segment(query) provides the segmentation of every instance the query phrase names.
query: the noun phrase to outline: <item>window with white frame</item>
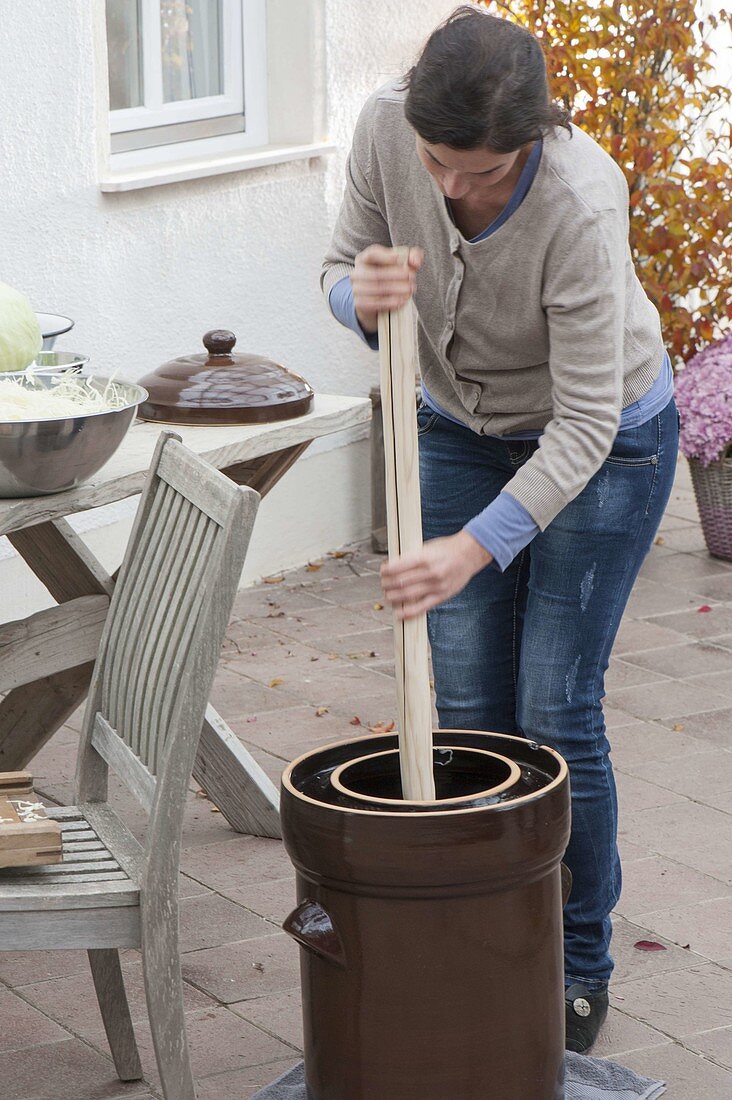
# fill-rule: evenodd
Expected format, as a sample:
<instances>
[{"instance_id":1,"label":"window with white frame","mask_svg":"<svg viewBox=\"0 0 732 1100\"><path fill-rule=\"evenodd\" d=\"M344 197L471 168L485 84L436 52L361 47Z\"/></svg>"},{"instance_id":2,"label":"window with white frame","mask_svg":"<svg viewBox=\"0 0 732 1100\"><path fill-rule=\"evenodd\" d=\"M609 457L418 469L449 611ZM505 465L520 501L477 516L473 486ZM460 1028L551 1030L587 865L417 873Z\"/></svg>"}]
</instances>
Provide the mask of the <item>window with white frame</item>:
<instances>
[{"instance_id":1,"label":"window with white frame","mask_svg":"<svg viewBox=\"0 0 732 1100\"><path fill-rule=\"evenodd\" d=\"M106 14L112 154L133 153L137 159L183 156L190 151L225 150L263 145L267 142L267 74L264 0L106 0Z\"/></svg>"}]
</instances>

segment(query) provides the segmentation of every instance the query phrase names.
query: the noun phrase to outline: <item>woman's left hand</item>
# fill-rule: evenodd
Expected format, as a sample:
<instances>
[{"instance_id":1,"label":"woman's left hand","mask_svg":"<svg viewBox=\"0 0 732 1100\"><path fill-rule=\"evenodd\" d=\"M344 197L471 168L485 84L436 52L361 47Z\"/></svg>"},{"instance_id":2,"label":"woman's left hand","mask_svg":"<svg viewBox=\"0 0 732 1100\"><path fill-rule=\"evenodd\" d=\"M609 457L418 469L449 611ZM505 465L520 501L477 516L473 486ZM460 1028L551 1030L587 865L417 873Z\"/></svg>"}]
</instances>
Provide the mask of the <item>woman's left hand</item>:
<instances>
[{"instance_id":1,"label":"woman's left hand","mask_svg":"<svg viewBox=\"0 0 732 1100\"><path fill-rule=\"evenodd\" d=\"M427 541L418 552L400 556L383 565L381 569L382 586L386 598L393 607L396 617L401 620L415 617L444 602L463 589L471 578L492 561L492 556L467 532L462 530L454 535Z\"/></svg>"}]
</instances>

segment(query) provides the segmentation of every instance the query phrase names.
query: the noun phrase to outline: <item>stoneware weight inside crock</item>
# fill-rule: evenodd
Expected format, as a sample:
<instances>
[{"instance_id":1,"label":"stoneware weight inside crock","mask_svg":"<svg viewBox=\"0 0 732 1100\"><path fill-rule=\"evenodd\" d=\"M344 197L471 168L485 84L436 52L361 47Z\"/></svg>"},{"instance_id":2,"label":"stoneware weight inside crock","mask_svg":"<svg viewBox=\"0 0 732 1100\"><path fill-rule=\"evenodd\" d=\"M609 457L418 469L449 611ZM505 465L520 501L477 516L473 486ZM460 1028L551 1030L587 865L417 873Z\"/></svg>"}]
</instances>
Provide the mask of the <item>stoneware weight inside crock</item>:
<instances>
[{"instance_id":1,"label":"stoneware weight inside crock","mask_svg":"<svg viewBox=\"0 0 732 1100\"><path fill-rule=\"evenodd\" d=\"M437 801L405 802L402 791L398 749L368 754L338 766L330 776L331 787L342 796L340 804L354 808L379 808L404 812L420 812L429 806L443 810L486 805L511 797L511 788L522 778L519 766L505 757L479 749L447 746L433 749L434 769Z\"/></svg>"},{"instance_id":2,"label":"stoneware weight inside crock","mask_svg":"<svg viewBox=\"0 0 732 1100\"><path fill-rule=\"evenodd\" d=\"M521 774L504 802L447 809L437 801L410 810L404 801L385 811L381 802L361 808L341 804L330 778L339 764L398 747L395 735L361 738L313 751L287 767L282 782L282 825L285 844L297 871L298 905L284 927L301 945L306 1071L310 1100L560 1100L564 1047L561 858L569 838L570 810L567 766L555 752L518 737L469 731L438 731L435 746L486 750L517 763Z\"/></svg>"}]
</instances>

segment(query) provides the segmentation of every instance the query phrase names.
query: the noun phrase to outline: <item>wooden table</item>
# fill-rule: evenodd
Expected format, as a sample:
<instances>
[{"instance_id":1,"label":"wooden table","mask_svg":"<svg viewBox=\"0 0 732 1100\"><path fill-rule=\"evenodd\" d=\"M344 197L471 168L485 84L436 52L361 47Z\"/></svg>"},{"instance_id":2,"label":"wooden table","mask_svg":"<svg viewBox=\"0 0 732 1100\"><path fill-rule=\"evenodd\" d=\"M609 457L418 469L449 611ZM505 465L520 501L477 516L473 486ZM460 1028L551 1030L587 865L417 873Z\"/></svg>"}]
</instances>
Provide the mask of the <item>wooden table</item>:
<instances>
[{"instance_id":1,"label":"wooden table","mask_svg":"<svg viewBox=\"0 0 732 1100\"><path fill-rule=\"evenodd\" d=\"M58 603L23 620L0 625L0 709L0 771L21 771L85 698L114 582L67 521L67 516L125 499L140 492L161 426L137 421L115 455L95 477L77 489L49 496L0 500L0 530ZM183 443L240 484L250 485L264 497L315 438L368 422L372 411L368 399L317 395L311 412L300 418L267 425L220 427L173 427ZM215 710L209 705L193 775L236 830L264 836L280 837L277 789Z\"/></svg>"}]
</instances>

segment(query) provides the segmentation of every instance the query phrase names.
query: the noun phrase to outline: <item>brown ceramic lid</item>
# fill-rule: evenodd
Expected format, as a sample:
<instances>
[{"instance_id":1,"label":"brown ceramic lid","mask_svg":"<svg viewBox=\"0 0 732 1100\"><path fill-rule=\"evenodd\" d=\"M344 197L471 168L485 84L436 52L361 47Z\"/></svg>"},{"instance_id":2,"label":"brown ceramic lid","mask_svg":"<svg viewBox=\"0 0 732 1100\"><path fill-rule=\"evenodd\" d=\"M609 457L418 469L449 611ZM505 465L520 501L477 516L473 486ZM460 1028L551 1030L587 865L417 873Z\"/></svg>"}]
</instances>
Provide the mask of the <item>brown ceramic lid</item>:
<instances>
[{"instance_id":1,"label":"brown ceramic lid","mask_svg":"<svg viewBox=\"0 0 732 1100\"><path fill-rule=\"evenodd\" d=\"M260 356L233 353L236 336L227 330L211 330L204 335L203 341L207 354L200 353L171 360L139 382L149 393L148 399L140 405L138 415L145 420L170 423L206 425L260 423L294 418L305 414L313 404L313 390L305 380L276 363Z\"/></svg>"}]
</instances>

